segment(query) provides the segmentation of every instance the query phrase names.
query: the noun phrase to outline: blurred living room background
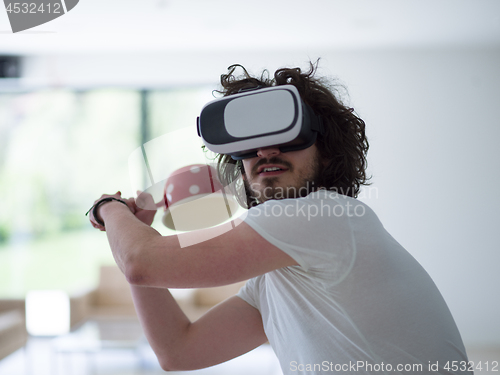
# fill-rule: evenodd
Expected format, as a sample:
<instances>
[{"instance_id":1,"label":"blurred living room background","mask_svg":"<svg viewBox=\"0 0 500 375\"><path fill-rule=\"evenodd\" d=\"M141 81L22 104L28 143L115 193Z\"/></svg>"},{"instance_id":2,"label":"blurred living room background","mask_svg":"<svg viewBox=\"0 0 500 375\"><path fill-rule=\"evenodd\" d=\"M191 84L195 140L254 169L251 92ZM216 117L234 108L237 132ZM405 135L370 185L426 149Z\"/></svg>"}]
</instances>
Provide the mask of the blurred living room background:
<instances>
[{"instance_id":1,"label":"blurred living room background","mask_svg":"<svg viewBox=\"0 0 500 375\"><path fill-rule=\"evenodd\" d=\"M307 68L319 59L318 75L334 79L344 100L365 120L371 148L368 157L372 185L364 189L359 197L373 208L391 234L423 265L440 289L458 325L471 360L484 364L479 373L496 374L500 367L500 330L498 214L500 207L500 147L500 2L493 0L354 0L272 1L187 0L81 0L73 10L50 22L17 34L11 32L7 13L0 9L0 374L32 374L151 374L162 373L138 325L125 280L115 266L105 235L91 228L85 213L101 194L121 191L125 197L137 195L129 164L129 155L146 143L177 131L192 131L196 139L196 118L203 105L217 96L219 78L231 64L241 64L253 75L287 66ZM228 363L198 372L202 374L281 374L279 367L268 345ZM238 289L234 286L225 289L173 291L181 304L194 318ZM161 157L165 163L189 163L193 158L191 151L173 153L167 149ZM153 227L168 235L159 211Z\"/></svg>"}]
</instances>

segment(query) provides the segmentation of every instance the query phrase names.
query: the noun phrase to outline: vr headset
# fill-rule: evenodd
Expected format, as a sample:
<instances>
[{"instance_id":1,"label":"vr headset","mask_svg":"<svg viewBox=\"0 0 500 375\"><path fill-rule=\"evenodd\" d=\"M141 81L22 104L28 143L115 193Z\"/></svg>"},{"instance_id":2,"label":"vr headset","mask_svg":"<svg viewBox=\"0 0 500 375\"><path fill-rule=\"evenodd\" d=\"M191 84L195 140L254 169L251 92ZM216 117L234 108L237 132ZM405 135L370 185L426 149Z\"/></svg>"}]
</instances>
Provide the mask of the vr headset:
<instances>
[{"instance_id":1,"label":"vr headset","mask_svg":"<svg viewBox=\"0 0 500 375\"><path fill-rule=\"evenodd\" d=\"M304 149L314 144L318 133L323 134L323 128L321 118L315 114L310 106L303 102L296 87L292 85L283 85L267 88L255 88L209 102L203 107L200 115L197 119L198 134L203 140L208 149L217 153L230 155L233 159L238 160L257 156L257 150L264 147L277 146L281 152L286 152Z\"/></svg>"}]
</instances>

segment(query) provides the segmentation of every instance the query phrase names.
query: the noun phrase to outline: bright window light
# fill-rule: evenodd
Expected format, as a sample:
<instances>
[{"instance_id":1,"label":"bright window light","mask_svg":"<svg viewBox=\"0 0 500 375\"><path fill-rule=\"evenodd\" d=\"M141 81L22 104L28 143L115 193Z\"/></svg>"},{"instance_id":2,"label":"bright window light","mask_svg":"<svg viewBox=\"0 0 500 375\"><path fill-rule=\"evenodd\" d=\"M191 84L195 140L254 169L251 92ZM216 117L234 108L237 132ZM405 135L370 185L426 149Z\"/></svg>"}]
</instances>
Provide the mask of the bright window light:
<instances>
[{"instance_id":1,"label":"bright window light","mask_svg":"<svg viewBox=\"0 0 500 375\"><path fill-rule=\"evenodd\" d=\"M27 294L26 301L26 325L29 334L35 336L54 336L68 333L70 328L70 304L68 295L65 292L57 290L43 290L39 291L31 291Z\"/></svg>"}]
</instances>

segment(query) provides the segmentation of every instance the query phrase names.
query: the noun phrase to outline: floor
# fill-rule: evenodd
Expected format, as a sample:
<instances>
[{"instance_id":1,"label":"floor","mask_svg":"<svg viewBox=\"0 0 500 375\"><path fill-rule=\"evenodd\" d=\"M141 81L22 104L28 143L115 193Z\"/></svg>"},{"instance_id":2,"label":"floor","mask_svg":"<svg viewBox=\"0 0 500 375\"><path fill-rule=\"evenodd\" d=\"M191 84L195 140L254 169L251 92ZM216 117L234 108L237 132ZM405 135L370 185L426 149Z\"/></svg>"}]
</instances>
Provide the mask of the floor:
<instances>
[{"instance_id":1,"label":"floor","mask_svg":"<svg viewBox=\"0 0 500 375\"><path fill-rule=\"evenodd\" d=\"M0 361L0 375L157 375L165 373L160 367L153 352L146 342L142 342L134 351L129 348L100 350L93 353L58 353L54 338L39 338L31 337L25 348L18 351ZM188 372L188 374L203 375L281 375L282 373L274 353L269 345L264 345L247 354L226 363L206 369ZM500 348L468 348L469 359L477 364L482 363L482 370L475 369L475 375L500 375ZM168 374L178 374L176 371Z\"/></svg>"},{"instance_id":2,"label":"floor","mask_svg":"<svg viewBox=\"0 0 500 375\"><path fill-rule=\"evenodd\" d=\"M142 344L138 350L105 349L93 354L85 354L81 353L65 354L57 353L54 348L52 339L30 338L26 347L0 361L0 375L157 375L165 373L160 367L153 352L147 343ZM282 373L273 351L267 344L245 355L223 364L202 370L192 371L188 374L205 375L256 375L281 375ZM177 374L177 372L169 372L169 374Z\"/></svg>"}]
</instances>

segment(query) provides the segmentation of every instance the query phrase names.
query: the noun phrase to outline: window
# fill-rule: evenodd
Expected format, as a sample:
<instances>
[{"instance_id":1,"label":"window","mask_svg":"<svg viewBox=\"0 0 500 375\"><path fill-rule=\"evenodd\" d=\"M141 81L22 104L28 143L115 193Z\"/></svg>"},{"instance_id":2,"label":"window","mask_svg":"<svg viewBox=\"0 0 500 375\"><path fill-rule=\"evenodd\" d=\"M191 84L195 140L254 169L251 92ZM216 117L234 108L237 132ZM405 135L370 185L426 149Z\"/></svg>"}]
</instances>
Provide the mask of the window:
<instances>
[{"instance_id":1,"label":"window","mask_svg":"<svg viewBox=\"0 0 500 375\"><path fill-rule=\"evenodd\" d=\"M147 91L123 89L99 89L83 91L65 90L42 90L34 92L0 94L0 195L3 199L0 214L0 297L22 297L30 289L63 289L69 291L95 283L99 264L113 262L104 233L93 230L84 214L101 193L114 193L121 189L123 196L135 195L130 181L128 159L131 152L142 144L171 131L192 126L194 133L196 117L203 104L212 99L211 88L196 88Z\"/></svg>"}]
</instances>

